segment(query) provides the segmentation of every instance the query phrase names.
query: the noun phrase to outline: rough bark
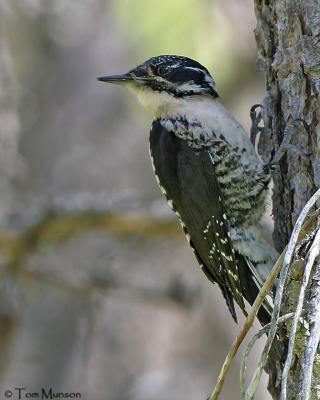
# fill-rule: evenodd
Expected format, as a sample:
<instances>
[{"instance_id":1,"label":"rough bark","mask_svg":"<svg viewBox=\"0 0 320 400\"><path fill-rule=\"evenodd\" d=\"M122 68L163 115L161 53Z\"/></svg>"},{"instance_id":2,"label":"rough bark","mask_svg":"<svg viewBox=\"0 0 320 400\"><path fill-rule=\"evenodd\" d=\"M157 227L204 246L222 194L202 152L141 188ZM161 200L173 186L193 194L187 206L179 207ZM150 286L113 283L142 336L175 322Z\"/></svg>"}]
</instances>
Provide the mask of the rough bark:
<instances>
[{"instance_id":1,"label":"rough bark","mask_svg":"<svg viewBox=\"0 0 320 400\"><path fill-rule=\"evenodd\" d=\"M282 251L287 244L295 222L303 206L320 185L320 101L319 97L320 85L320 0L255 0L255 9L257 20L257 26L255 32L258 49L258 69L266 71L266 94L263 104L265 125L268 129L260 139L259 151L266 162L275 155L276 164L274 173L273 212L275 224L274 231L274 239L277 250ZM308 398L302 389L305 381L304 371L308 362L308 338L313 330L317 320L316 316L319 305L319 264L316 260L308 285L308 289L305 297L303 319L298 328L294 351L294 356L288 383L287 399ZM310 245L314 235L310 235L297 253L287 281L282 308L283 313L295 310L303 273ZM310 399L320 399L320 368L319 364L320 354L317 354L313 370L313 378ZM272 376L269 383L270 389L281 385L281 379L276 382ZM279 390L271 390L274 399L279 398ZM291 321L286 325L289 336Z\"/></svg>"}]
</instances>

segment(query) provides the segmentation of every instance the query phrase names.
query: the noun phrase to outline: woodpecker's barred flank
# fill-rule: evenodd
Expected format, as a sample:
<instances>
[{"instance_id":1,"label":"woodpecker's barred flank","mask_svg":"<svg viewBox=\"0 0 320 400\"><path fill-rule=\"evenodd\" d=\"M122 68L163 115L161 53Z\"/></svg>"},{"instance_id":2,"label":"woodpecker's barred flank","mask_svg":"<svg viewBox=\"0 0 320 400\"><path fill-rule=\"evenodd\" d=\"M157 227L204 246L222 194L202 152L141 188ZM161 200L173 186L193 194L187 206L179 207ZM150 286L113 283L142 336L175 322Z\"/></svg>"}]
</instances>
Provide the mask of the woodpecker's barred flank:
<instances>
[{"instance_id":1,"label":"woodpecker's barred flank","mask_svg":"<svg viewBox=\"0 0 320 400\"><path fill-rule=\"evenodd\" d=\"M259 160L251 143L243 128L217 100L218 96L214 81L206 68L197 62L186 57L169 55L152 58L125 74L98 78L101 81L124 85L136 94L144 106L153 112L154 118L150 133L150 154L157 181L170 206L179 219L186 236L202 269L210 281L219 285L233 318L237 320L234 305L234 299L246 315L244 299L252 304L258 293L260 286L277 258L277 254L264 238L259 224L264 211L270 175L269 169ZM258 317L263 324L269 322L269 313L264 309L260 309Z\"/></svg>"}]
</instances>

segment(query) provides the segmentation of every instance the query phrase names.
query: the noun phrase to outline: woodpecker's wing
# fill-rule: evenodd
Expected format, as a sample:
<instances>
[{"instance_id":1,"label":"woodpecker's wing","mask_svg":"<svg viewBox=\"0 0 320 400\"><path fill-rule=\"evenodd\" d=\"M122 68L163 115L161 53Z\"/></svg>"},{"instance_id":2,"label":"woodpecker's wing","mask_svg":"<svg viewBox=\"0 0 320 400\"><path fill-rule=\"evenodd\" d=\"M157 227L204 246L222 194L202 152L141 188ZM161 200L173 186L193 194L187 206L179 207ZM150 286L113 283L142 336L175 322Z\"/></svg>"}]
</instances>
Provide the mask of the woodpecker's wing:
<instances>
[{"instance_id":1,"label":"woodpecker's wing","mask_svg":"<svg viewBox=\"0 0 320 400\"><path fill-rule=\"evenodd\" d=\"M236 252L230 239L224 199L220 189L211 155L206 149L197 151L180 138L177 162L177 170L180 193L180 200L177 204L181 218L185 225L185 230L190 236L190 244L194 249L198 260L209 280L215 281L219 284L232 316L236 321L236 316L233 303L233 298L246 314L243 297L252 305L258 294L263 283L251 261ZM270 323L271 307L266 301L258 312L258 318L263 325Z\"/></svg>"},{"instance_id":2,"label":"woodpecker's wing","mask_svg":"<svg viewBox=\"0 0 320 400\"><path fill-rule=\"evenodd\" d=\"M233 303L234 298L245 314L245 308L242 295L237 264L232 243L229 236L226 213L222 194L217 179L212 161L209 152L205 150L198 151L190 146L186 140L177 137L174 132L163 126L160 120L155 120L150 133L150 151L154 169L160 188L165 195L170 206L178 216L188 239L203 270L210 280L219 284L233 318L236 320L236 316Z\"/></svg>"},{"instance_id":3,"label":"woodpecker's wing","mask_svg":"<svg viewBox=\"0 0 320 400\"><path fill-rule=\"evenodd\" d=\"M229 234L226 212L221 191L216 177L214 167L209 152L205 150L197 151L181 139L177 139L179 144L179 150L177 154L177 173L180 192L180 198L177 203L177 207L186 230L190 236L190 243L193 247L206 275L219 284L233 317L231 295L245 313L245 308L242 295L238 269L235 253Z\"/></svg>"}]
</instances>

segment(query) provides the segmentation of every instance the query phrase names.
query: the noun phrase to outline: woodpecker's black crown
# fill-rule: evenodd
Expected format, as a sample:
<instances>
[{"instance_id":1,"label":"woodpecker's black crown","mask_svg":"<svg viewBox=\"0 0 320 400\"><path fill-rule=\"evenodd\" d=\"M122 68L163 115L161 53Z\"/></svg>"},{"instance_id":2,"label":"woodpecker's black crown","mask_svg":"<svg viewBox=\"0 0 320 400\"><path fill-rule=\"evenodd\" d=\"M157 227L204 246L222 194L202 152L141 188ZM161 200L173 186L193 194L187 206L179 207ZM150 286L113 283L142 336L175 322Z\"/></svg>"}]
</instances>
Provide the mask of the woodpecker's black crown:
<instances>
[{"instance_id":1,"label":"woodpecker's black crown","mask_svg":"<svg viewBox=\"0 0 320 400\"><path fill-rule=\"evenodd\" d=\"M216 90L214 81L206 68L196 61L183 56L171 55L163 55L151 58L123 75L109 76L98 78L99 80L111 83L133 85L148 88L157 92L166 92L176 97L180 97L196 95L208 95L215 98L218 97Z\"/></svg>"}]
</instances>

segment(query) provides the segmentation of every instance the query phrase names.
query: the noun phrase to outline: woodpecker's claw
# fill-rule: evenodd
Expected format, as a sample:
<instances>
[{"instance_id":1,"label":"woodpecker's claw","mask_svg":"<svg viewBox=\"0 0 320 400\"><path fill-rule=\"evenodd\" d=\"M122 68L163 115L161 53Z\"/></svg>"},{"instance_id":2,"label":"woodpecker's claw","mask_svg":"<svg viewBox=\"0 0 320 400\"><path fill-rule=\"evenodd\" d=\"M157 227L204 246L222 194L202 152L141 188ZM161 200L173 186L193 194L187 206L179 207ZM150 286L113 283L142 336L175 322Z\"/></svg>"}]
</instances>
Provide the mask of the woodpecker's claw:
<instances>
[{"instance_id":1,"label":"woodpecker's claw","mask_svg":"<svg viewBox=\"0 0 320 400\"><path fill-rule=\"evenodd\" d=\"M262 132L264 128L259 126L260 122L262 121L262 117L261 110L257 112L256 113L257 108L263 109L262 108L264 107L260 104L255 104L251 107L250 112L250 116L252 123L250 131L250 140L254 147L256 146L256 139L258 134Z\"/></svg>"}]
</instances>

